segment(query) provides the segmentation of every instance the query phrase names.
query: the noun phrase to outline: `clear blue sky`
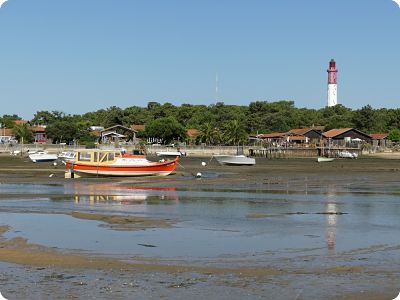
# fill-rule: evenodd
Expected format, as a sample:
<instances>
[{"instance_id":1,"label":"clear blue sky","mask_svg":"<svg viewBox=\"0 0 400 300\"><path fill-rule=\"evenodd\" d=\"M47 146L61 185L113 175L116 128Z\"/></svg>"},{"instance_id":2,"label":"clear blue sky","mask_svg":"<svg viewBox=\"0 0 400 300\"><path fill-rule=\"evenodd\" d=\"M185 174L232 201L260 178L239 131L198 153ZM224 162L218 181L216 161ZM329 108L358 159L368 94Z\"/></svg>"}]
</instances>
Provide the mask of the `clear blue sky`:
<instances>
[{"instance_id":1,"label":"clear blue sky","mask_svg":"<svg viewBox=\"0 0 400 300\"><path fill-rule=\"evenodd\" d=\"M0 114L16 114L29 119L39 110L57 110L69 114L80 114L115 105L124 108L134 105L145 107L148 101L169 102L178 105L185 103L209 105L215 103L215 77L218 72L219 88L218 99L226 104L246 105L255 100L294 100L296 107L319 108L326 106L327 66L331 58L336 59L338 68L338 103L356 109L368 104L374 107L400 107L400 8L391 0L149 0L8 0L0 10Z\"/></svg>"}]
</instances>

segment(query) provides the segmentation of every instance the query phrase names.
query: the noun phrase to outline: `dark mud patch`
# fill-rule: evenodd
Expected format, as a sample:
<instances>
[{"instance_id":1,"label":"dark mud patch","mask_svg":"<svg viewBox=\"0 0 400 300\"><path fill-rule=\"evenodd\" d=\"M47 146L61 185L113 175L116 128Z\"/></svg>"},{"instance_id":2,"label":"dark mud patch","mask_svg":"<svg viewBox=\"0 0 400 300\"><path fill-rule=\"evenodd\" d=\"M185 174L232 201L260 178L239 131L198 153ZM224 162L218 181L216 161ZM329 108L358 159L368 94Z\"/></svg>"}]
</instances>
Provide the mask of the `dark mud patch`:
<instances>
[{"instance_id":1,"label":"dark mud patch","mask_svg":"<svg viewBox=\"0 0 400 300\"><path fill-rule=\"evenodd\" d=\"M257 213L254 213L246 215L246 218L251 219L260 219L276 217L281 217L284 215L270 214Z\"/></svg>"}]
</instances>

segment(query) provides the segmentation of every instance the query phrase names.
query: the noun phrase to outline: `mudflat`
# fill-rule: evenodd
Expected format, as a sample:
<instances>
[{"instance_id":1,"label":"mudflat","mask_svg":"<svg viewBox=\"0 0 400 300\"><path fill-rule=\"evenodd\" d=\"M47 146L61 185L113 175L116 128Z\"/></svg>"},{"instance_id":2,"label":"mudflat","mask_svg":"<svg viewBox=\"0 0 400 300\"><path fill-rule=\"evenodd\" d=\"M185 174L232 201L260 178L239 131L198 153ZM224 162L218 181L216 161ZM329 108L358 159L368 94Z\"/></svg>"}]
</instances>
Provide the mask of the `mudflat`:
<instances>
[{"instance_id":1,"label":"mudflat","mask_svg":"<svg viewBox=\"0 0 400 300\"><path fill-rule=\"evenodd\" d=\"M174 175L165 177L111 178L64 178L65 168L60 162L56 165L49 163L36 164L22 157L0 156L0 277L2 294L9 299L47 298L52 299L78 298L117 299L137 298L198 299L393 299L400 289L398 261L400 257L400 239L394 234L400 227L400 221L396 221L395 214L400 204L398 184L400 177L400 161L375 158L345 159L317 164L316 159L258 159L255 166L220 166L214 159L183 157ZM85 239L90 239L90 234L71 232L63 237L64 244L49 236L42 244L40 235L29 229L29 224L44 222L43 228L66 222L84 230L92 228L96 241L86 249ZM117 245L110 250L102 245L119 241L116 235L131 231L136 245ZM67 244L74 235L82 237L75 243ZM122 251L125 246L133 250ZM171 242L175 246L169 251ZM219 246L218 240L225 240Z\"/></svg>"}]
</instances>

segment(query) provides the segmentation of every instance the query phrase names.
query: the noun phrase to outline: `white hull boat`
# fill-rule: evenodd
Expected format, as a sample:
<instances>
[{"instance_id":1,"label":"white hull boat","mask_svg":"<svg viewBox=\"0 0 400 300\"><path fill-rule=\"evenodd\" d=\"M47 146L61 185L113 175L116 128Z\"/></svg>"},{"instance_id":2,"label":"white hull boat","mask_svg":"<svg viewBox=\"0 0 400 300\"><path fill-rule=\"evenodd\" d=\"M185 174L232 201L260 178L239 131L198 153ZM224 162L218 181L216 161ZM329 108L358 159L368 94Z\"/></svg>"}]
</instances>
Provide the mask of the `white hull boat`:
<instances>
[{"instance_id":1,"label":"white hull boat","mask_svg":"<svg viewBox=\"0 0 400 300\"><path fill-rule=\"evenodd\" d=\"M322 162L331 162L335 159L334 158L324 157L318 157L317 160L319 163Z\"/></svg>"},{"instance_id":2,"label":"white hull boat","mask_svg":"<svg viewBox=\"0 0 400 300\"><path fill-rule=\"evenodd\" d=\"M157 154L155 155L159 156L176 157L186 156L186 152L174 151L160 151L155 153Z\"/></svg>"},{"instance_id":3,"label":"white hull boat","mask_svg":"<svg viewBox=\"0 0 400 300\"><path fill-rule=\"evenodd\" d=\"M62 151L59 155L58 153L58 159L61 159L59 160L66 162L64 161L71 160L75 160L75 153L77 152L71 151L67 151L63 152Z\"/></svg>"},{"instance_id":4,"label":"white hull boat","mask_svg":"<svg viewBox=\"0 0 400 300\"><path fill-rule=\"evenodd\" d=\"M227 165L255 165L255 158L244 156L246 155L214 155L214 157L220 164Z\"/></svg>"},{"instance_id":5,"label":"white hull boat","mask_svg":"<svg viewBox=\"0 0 400 300\"><path fill-rule=\"evenodd\" d=\"M37 152L32 154L29 154L29 158L34 162L46 162L53 161L57 160L58 157L57 154L50 154L46 152L42 151Z\"/></svg>"},{"instance_id":6,"label":"white hull boat","mask_svg":"<svg viewBox=\"0 0 400 300\"><path fill-rule=\"evenodd\" d=\"M357 153L352 153L346 150L345 150L343 151L342 151L338 153L338 157L343 158L347 158L354 159L358 157Z\"/></svg>"}]
</instances>

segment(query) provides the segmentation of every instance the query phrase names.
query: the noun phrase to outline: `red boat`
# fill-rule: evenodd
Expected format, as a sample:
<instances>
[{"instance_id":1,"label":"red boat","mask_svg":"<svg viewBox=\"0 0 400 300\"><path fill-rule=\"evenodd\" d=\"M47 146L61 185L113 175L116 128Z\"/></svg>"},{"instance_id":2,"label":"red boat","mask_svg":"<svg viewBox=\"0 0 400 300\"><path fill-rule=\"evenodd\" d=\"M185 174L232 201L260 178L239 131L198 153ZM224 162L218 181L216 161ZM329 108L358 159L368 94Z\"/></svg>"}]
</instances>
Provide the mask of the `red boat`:
<instances>
[{"instance_id":1,"label":"red boat","mask_svg":"<svg viewBox=\"0 0 400 300\"><path fill-rule=\"evenodd\" d=\"M80 176L84 175L99 176L166 176L175 170L179 159L179 157L172 160L162 160L158 162L148 161L144 155L137 155L127 154L120 150L103 150L91 149L89 150L80 150L76 151L75 160L66 161L66 167L71 171L71 176L76 174Z\"/></svg>"}]
</instances>

